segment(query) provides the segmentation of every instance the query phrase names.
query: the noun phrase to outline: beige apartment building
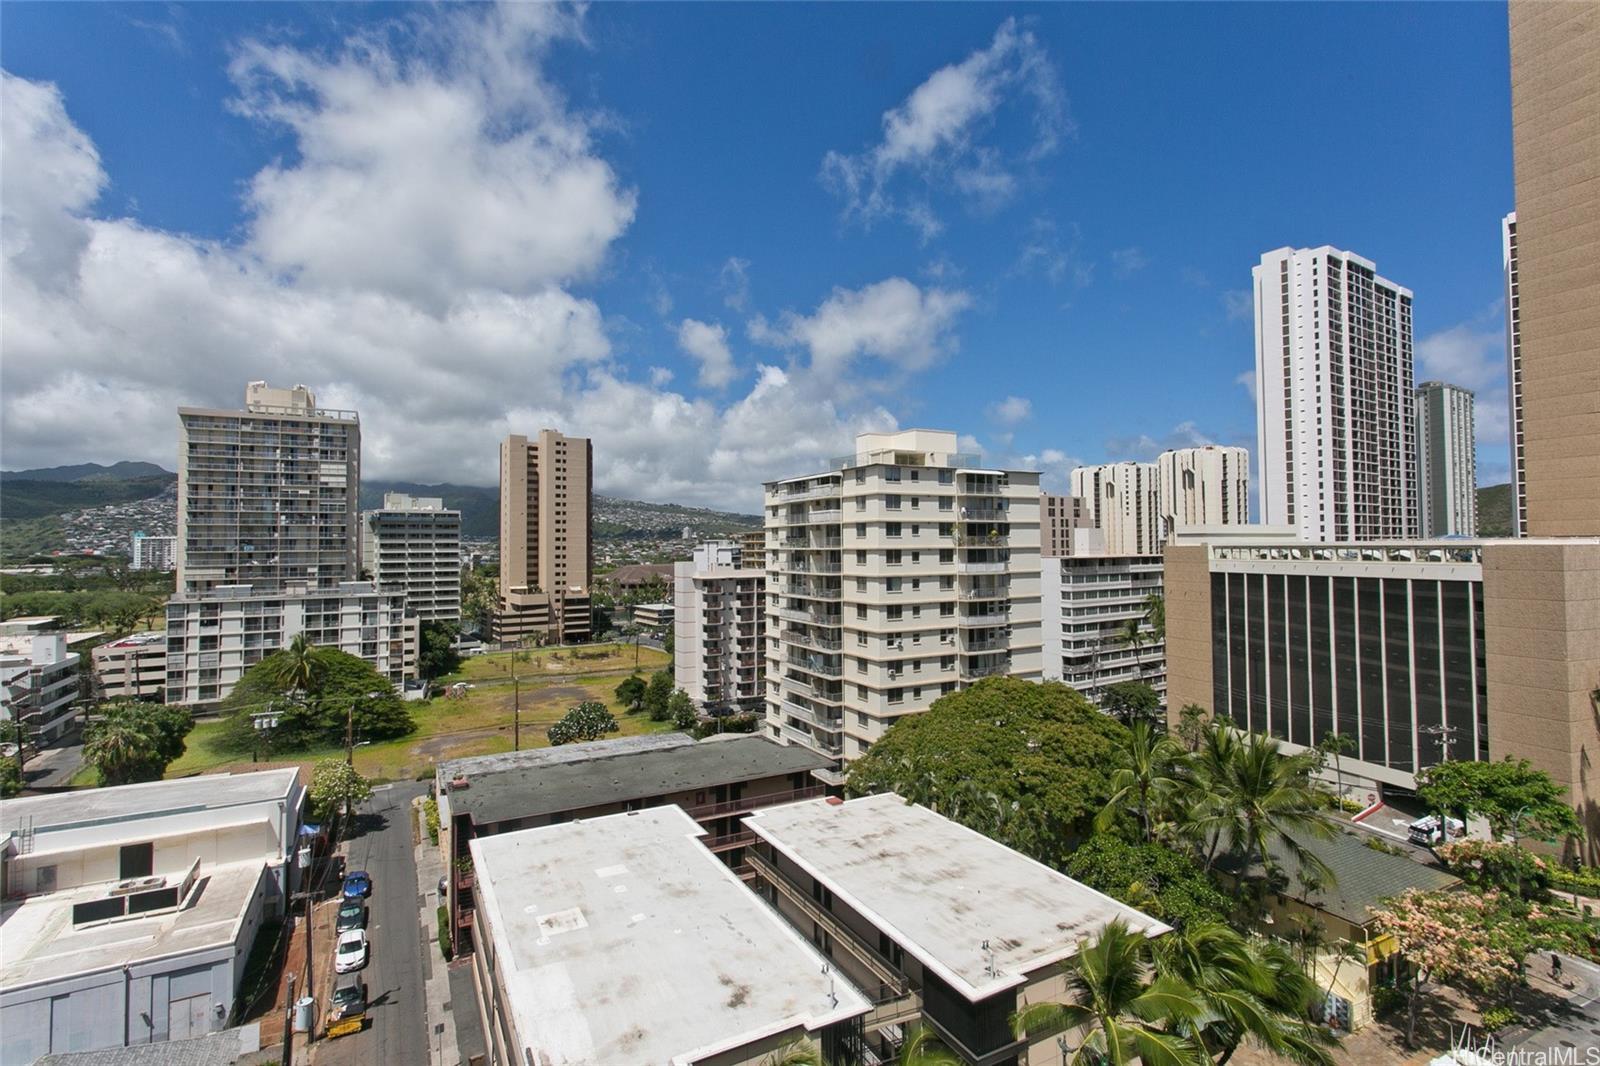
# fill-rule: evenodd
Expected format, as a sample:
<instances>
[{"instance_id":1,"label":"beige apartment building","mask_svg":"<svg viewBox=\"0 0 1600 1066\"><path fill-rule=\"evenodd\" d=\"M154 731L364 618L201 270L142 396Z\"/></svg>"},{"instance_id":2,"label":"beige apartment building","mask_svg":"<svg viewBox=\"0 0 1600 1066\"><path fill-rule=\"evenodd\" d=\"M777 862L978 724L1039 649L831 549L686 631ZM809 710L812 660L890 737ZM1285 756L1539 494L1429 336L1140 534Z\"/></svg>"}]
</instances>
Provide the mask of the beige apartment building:
<instances>
[{"instance_id":1,"label":"beige apartment building","mask_svg":"<svg viewBox=\"0 0 1600 1066\"><path fill-rule=\"evenodd\" d=\"M1108 553L1122 555L1146 555L1159 551L1162 535L1156 467L1151 463L1120 462L1076 468L1071 475L1072 494L1085 501L1094 525L1103 535L1103 550Z\"/></svg>"},{"instance_id":2,"label":"beige apartment building","mask_svg":"<svg viewBox=\"0 0 1600 1066\"><path fill-rule=\"evenodd\" d=\"M985 468L976 456L961 454L953 431L909 430L858 435L855 454L834 459L823 472L766 483L767 567L766 707L768 735L804 745L841 763L860 756L899 717L924 711L937 697L994 674L1040 679L1039 473Z\"/></svg>"},{"instance_id":3,"label":"beige apartment building","mask_svg":"<svg viewBox=\"0 0 1600 1066\"><path fill-rule=\"evenodd\" d=\"M1158 511L1163 541L1176 530L1184 527L1245 524L1249 519L1249 452L1243 447L1209 445L1165 451L1156 460Z\"/></svg>"},{"instance_id":4,"label":"beige apartment building","mask_svg":"<svg viewBox=\"0 0 1600 1066\"><path fill-rule=\"evenodd\" d=\"M673 666L676 685L693 700L697 708L710 714L762 712L765 706L765 618L766 573L742 566L743 548L732 542L707 542L696 547L692 560L677 563L673 588L674 643Z\"/></svg>"},{"instance_id":5,"label":"beige apartment building","mask_svg":"<svg viewBox=\"0 0 1600 1066\"><path fill-rule=\"evenodd\" d=\"M363 513L363 567L383 590L404 590L409 608L423 621L459 621L461 616L461 512L445 507L442 498L415 497L402 493L385 493L382 508Z\"/></svg>"},{"instance_id":6,"label":"beige apartment building","mask_svg":"<svg viewBox=\"0 0 1600 1066\"><path fill-rule=\"evenodd\" d=\"M358 577L361 432L357 412L317 408L314 392L302 385L282 390L257 381L247 384L244 411L180 407L176 590L190 596L222 586L248 584L264 592L288 586L329 587Z\"/></svg>"},{"instance_id":7,"label":"beige apartment building","mask_svg":"<svg viewBox=\"0 0 1600 1066\"><path fill-rule=\"evenodd\" d=\"M499 604L493 623L493 636L502 643L534 639L573 643L588 640L592 625L589 589L592 578L592 443L588 438L568 437L547 428L532 439L519 435L508 435L500 446L500 555Z\"/></svg>"},{"instance_id":8,"label":"beige apartment building","mask_svg":"<svg viewBox=\"0 0 1600 1066\"><path fill-rule=\"evenodd\" d=\"M1515 194L1516 319L1519 345L1523 491L1526 501L1526 534L1536 537L1600 535L1600 8L1592 3L1536 3L1514 0L1509 7Z\"/></svg>"},{"instance_id":9,"label":"beige apartment building","mask_svg":"<svg viewBox=\"0 0 1600 1066\"><path fill-rule=\"evenodd\" d=\"M764 571L766 563L766 530L752 530L738 535L736 539L740 549L740 566L745 569L760 571Z\"/></svg>"},{"instance_id":10,"label":"beige apartment building","mask_svg":"<svg viewBox=\"0 0 1600 1066\"><path fill-rule=\"evenodd\" d=\"M106 699L164 699L166 683L167 635L165 631L150 631L133 634L95 647L91 654L100 696Z\"/></svg>"},{"instance_id":11,"label":"beige apartment building","mask_svg":"<svg viewBox=\"0 0 1600 1066\"><path fill-rule=\"evenodd\" d=\"M1041 558L1061 558L1090 551L1099 551L1103 549L1104 540L1094 523L1093 511L1090 501L1078 496L1046 494L1042 493L1040 500Z\"/></svg>"}]
</instances>

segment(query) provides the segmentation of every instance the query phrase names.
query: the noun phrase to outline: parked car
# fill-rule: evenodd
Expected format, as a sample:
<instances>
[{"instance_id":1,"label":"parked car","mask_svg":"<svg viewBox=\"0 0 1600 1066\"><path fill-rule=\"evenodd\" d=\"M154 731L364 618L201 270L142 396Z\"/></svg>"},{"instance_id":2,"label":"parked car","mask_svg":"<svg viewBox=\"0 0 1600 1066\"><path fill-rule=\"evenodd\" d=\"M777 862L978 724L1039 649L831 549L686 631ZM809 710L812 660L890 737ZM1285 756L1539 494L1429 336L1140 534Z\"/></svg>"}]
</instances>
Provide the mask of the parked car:
<instances>
[{"instance_id":1,"label":"parked car","mask_svg":"<svg viewBox=\"0 0 1600 1066\"><path fill-rule=\"evenodd\" d=\"M350 974L337 978L330 1005L331 1022L364 1014L367 1008L367 988L364 981L358 975Z\"/></svg>"},{"instance_id":2,"label":"parked car","mask_svg":"<svg viewBox=\"0 0 1600 1066\"><path fill-rule=\"evenodd\" d=\"M1442 842L1439 819L1435 816L1429 815L1411 822L1408 828L1408 837L1412 844L1427 847L1432 847ZM1450 838L1462 838L1465 834L1465 824L1458 819L1447 818L1447 830Z\"/></svg>"},{"instance_id":3,"label":"parked car","mask_svg":"<svg viewBox=\"0 0 1600 1066\"><path fill-rule=\"evenodd\" d=\"M347 874L344 878L341 889L341 894L345 899L360 898L370 896L373 886L370 876L366 871L355 871Z\"/></svg>"},{"instance_id":4,"label":"parked car","mask_svg":"<svg viewBox=\"0 0 1600 1066\"><path fill-rule=\"evenodd\" d=\"M352 929L365 929L368 920L366 904L361 898L345 899L338 909L336 921L336 932L342 933Z\"/></svg>"},{"instance_id":5,"label":"parked car","mask_svg":"<svg viewBox=\"0 0 1600 1066\"><path fill-rule=\"evenodd\" d=\"M369 955L369 944L365 930L359 929L352 929L339 934L335 955L335 972L341 974L360 970L366 965Z\"/></svg>"}]
</instances>

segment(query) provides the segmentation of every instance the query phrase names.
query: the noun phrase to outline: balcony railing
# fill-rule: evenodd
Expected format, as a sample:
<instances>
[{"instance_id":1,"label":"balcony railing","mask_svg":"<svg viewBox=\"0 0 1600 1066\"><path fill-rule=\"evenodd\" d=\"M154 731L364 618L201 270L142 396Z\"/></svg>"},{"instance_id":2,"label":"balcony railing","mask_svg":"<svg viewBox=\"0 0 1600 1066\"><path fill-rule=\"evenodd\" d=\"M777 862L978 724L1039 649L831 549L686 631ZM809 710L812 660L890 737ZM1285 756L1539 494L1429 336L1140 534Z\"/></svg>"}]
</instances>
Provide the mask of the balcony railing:
<instances>
[{"instance_id":1,"label":"balcony railing","mask_svg":"<svg viewBox=\"0 0 1600 1066\"><path fill-rule=\"evenodd\" d=\"M809 919L828 931L836 945L844 947L884 985L893 997L905 996L915 991L909 979L873 946L829 910L823 907L779 870L777 866L757 849L747 852L747 860L755 871L757 878L770 884L791 904L797 907Z\"/></svg>"},{"instance_id":2,"label":"balcony railing","mask_svg":"<svg viewBox=\"0 0 1600 1066\"><path fill-rule=\"evenodd\" d=\"M983 587L959 590L958 596L961 601L997 600L1009 598L1011 589L1007 586L1000 586L996 587Z\"/></svg>"},{"instance_id":3,"label":"balcony railing","mask_svg":"<svg viewBox=\"0 0 1600 1066\"><path fill-rule=\"evenodd\" d=\"M1008 564L1002 561L998 562L984 561L958 561L956 565L958 574L1003 574L1007 572Z\"/></svg>"},{"instance_id":4,"label":"balcony railing","mask_svg":"<svg viewBox=\"0 0 1600 1066\"><path fill-rule=\"evenodd\" d=\"M713 853L717 853L752 844L757 838L754 832L745 831L736 833L707 838L701 838L701 842Z\"/></svg>"},{"instance_id":5,"label":"balcony railing","mask_svg":"<svg viewBox=\"0 0 1600 1066\"><path fill-rule=\"evenodd\" d=\"M701 805L684 809L693 820L700 821L726 816L733 813L754 811L767 806L796 802L821 796L825 792L821 785L775 793L760 794L734 800Z\"/></svg>"},{"instance_id":6,"label":"balcony railing","mask_svg":"<svg viewBox=\"0 0 1600 1066\"><path fill-rule=\"evenodd\" d=\"M787 659L788 664L804 671L821 676L831 678L841 678L843 673L842 663L829 663L818 657L810 657L791 654Z\"/></svg>"},{"instance_id":7,"label":"balcony railing","mask_svg":"<svg viewBox=\"0 0 1600 1066\"><path fill-rule=\"evenodd\" d=\"M824 651L839 651L842 647L842 641L815 636L796 630L784 630L781 634L781 639L786 643L815 648Z\"/></svg>"},{"instance_id":8,"label":"balcony railing","mask_svg":"<svg viewBox=\"0 0 1600 1066\"><path fill-rule=\"evenodd\" d=\"M842 487L840 483L834 482L801 490L776 492L770 495L769 500L774 505L818 499L829 498L836 498L841 495Z\"/></svg>"},{"instance_id":9,"label":"balcony railing","mask_svg":"<svg viewBox=\"0 0 1600 1066\"><path fill-rule=\"evenodd\" d=\"M1005 675L1009 669L1009 664L982 664L973 666L963 665L960 669L960 676L965 679L974 680L992 676Z\"/></svg>"},{"instance_id":10,"label":"balcony railing","mask_svg":"<svg viewBox=\"0 0 1600 1066\"><path fill-rule=\"evenodd\" d=\"M979 614L963 614L958 617L958 625L964 627L998 626L1007 624L1009 619L1009 612L1002 611Z\"/></svg>"}]
</instances>

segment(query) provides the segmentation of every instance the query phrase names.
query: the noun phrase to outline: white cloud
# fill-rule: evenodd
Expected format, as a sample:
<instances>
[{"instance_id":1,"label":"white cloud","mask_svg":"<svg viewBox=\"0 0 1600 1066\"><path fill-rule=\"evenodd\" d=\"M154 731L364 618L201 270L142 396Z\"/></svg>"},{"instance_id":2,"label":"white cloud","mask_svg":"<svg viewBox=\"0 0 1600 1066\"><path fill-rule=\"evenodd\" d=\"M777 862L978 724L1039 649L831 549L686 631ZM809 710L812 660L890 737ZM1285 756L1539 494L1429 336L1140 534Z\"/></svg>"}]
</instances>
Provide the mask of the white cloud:
<instances>
[{"instance_id":1,"label":"white cloud","mask_svg":"<svg viewBox=\"0 0 1600 1066\"><path fill-rule=\"evenodd\" d=\"M894 414L861 397L873 384L858 368L852 397L832 375L859 356L882 358L897 376L926 366L956 345L952 327L970 297L893 278L859 290L836 290L811 316L784 315L775 335L811 353L810 365L761 368L749 392L723 403L673 393L665 368L622 364L599 306L564 285L597 269L632 218L633 200L595 149L585 118L570 114L538 70L551 43L580 37L574 15L528 5L497 9L449 8L409 17L389 37L355 39L334 55L245 45L236 66L244 115L288 130L291 148L247 186L252 216L235 243L205 240L92 214L108 177L56 88L5 75L0 107L3 227L0 446L10 467L138 458L174 466L177 406L238 407L245 382L306 383L325 406L354 408L362 414L364 472L368 477L493 484L499 437L549 426L597 439L596 489L623 496L748 509L759 507L761 480L812 468L849 449L855 431L895 427ZM348 184L358 183L378 205L352 201Z\"/></svg>"},{"instance_id":2,"label":"white cloud","mask_svg":"<svg viewBox=\"0 0 1600 1066\"><path fill-rule=\"evenodd\" d=\"M1113 275L1119 280L1125 280L1131 277L1148 265L1149 260L1138 247L1131 247L1111 251L1111 257L1113 268Z\"/></svg>"},{"instance_id":3,"label":"white cloud","mask_svg":"<svg viewBox=\"0 0 1600 1066\"><path fill-rule=\"evenodd\" d=\"M1069 225L1070 240L1064 240L1054 219L1048 215L1039 215L1030 220L1026 229L1023 246L1016 262L1008 273L1013 276L1026 276L1035 272L1042 273L1054 286L1070 279L1076 288L1086 286L1092 281L1094 264L1080 257L1081 231L1076 223Z\"/></svg>"},{"instance_id":4,"label":"white cloud","mask_svg":"<svg viewBox=\"0 0 1600 1066\"><path fill-rule=\"evenodd\" d=\"M991 419L1005 425L1015 425L1031 417L1031 401L1024 397L1008 396L1002 400L990 405L986 411Z\"/></svg>"},{"instance_id":5,"label":"white cloud","mask_svg":"<svg viewBox=\"0 0 1600 1066\"><path fill-rule=\"evenodd\" d=\"M732 355L727 343L727 330L719 324L710 324L691 319L684 319L678 327L677 338L680 348L698 362L700 367L698 379L702 386L719 389L726 387L737 376Z\"/></svg>"},{"instance_id":6,"label":"white cloud","mask_svg":"<svg viewBox=\"0 0 1600 1066\"><path fill-rule=\"evenodd\" d=\"M1012 168L1052 153L1069 126L1056 70L1039 41L1012 18L1002 23L988 46L934 72L900 103L882 114L882 140L857 154L828 151L821 172L826 185L845 200L845 217L867 223L896 215L915 225L926 239L937 225L926 203L909 203L894 186L899 175L908 172L925 179L946 178L978 208L991 211L1011 198L1018 184ZM1027 100L1034 130L1030 146L1020 159L1006 160L995 146L980 143L1002 106L1021 97Z\"/></svg>"},{"instance_id":7,"label":"white cloud","mask_svg":"<svg viewBox=\"0 0 1600 1066\"><path fill-rule=\"evenodd\" d=\"M1416 346L1418 380L1437 379L1475 391L1496 386L1505 387L1507 372L1504 325L1484 327L1481 317L1431 334L1419 340Z\"/></svg>"},{"instance_id":8,"label":"white cloud","mask_svg":"<svg viewBox=\"0 0 1600 1066\"><path fill-rule=\"evenodd\" d=\"M1228 321L1247 321L1254 315L1254 294L1249 290L1226 290L1220 295Z\"/></svg>"},{"instance_id":9,"label":"white cloud","mask_svg":"<svg viewBox=\"0 0 1600 1066\"><path fill-rule=\"evenodd\" d=\"M837 287L812 315L802 316L788 311L776 327L757 317L748 325L751 337L761 343L780 346L803 345L809 352L811 370L829 379L842 375L859 356L875 357L902 370L923 370L957 347L952 328L958 315L972 305L971 297L961 290L923 289L903 278L894 277L852 291Z\"/></svg>"},{"instance_id":10,"label":"white cloud","mask_svg":"<svg viewBox=\"0 0 1600 1066\"><path fill-rule=\"evenodd\" d=\"M1104 445L1109 461L1152 461L1163 451L1177 448L1198 447L1216 443L1214 439L1200 430L1193 421L1183 421L1159 439L1143 434L1130 437L1119 437L1108 439Z\"/></svg>"},{"instance_id":11,"label":"white cloud","mask_svg":"<svg viewBox=\"0 0 1600 1066\"><path fill-rule=\"evenodd\" d=\"M1255 370L1249 370L1239 373L1233 381L1243 388L1249 395L1253 404L1257 402L1258 397L1257 386L1257 376Z\"/></svg>"},{"instance_id":12,"label":"white cloud","mask_svg":"<svg viewBox=\"0 0 1600 1066\"><path fill-rule=\"evenodd\" d=\"M749 284L748 269L750 265L749 260L731 256L723 265L719 273L718 283L723 295L725 305L733 310L742 312L746 309L749 299Z\"/></svg>"}]
</instances>

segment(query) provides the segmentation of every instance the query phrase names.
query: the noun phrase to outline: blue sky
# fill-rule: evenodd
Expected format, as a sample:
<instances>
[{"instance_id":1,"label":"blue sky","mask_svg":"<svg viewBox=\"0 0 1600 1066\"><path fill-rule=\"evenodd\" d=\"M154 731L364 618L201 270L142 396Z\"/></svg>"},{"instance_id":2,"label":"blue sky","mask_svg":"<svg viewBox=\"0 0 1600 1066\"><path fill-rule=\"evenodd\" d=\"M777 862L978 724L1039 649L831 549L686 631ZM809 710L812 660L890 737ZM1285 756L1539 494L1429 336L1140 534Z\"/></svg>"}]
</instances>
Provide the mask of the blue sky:
<instances>
[{"instance_id":1,"label":"blue sky","mask_svg":"<svg viewBox=\"0 0 1600 1066\"><path fill-rule=\"evenodd\" d=\"M751 508L761 478L799 472L864 428L919 425L959 430L995 460L1038 466L1058 488L1073 462L1151 457L1159 447L1205 440L1253 446L1249 269L1271 247L1328 243L1358 252L1415 293L1420 377L1441 376L1479 390L1480 484L1506 480L1499 219L1512 205L1506 13L1502 5L599 5L583 10L451 6L7 4L0 55L5 71L4 465L143 458L173 465L177 404L237 405L245 379L301 380L364 417L367 475L491 483L498 435L550 425L597 437L597 488L626 496ZM90 405L109 405L120 417L84 423Z\"/></svg>"}]
</instances>

